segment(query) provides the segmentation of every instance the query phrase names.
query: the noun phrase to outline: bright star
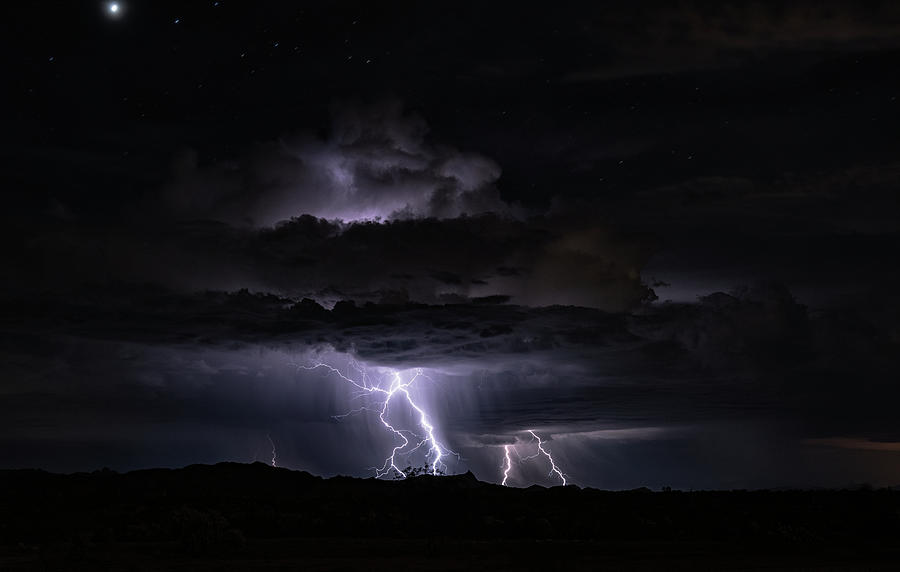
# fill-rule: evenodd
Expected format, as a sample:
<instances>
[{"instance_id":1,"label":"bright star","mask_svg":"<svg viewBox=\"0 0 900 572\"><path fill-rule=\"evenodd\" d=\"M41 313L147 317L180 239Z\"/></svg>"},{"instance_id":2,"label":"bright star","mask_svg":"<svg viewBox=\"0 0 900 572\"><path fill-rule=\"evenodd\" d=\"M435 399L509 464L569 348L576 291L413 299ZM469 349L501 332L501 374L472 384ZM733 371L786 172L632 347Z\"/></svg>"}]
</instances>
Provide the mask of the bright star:
<instances>
[{"instance_id":1,"label":"bright star","mask_svg":"<svg viewBox=\"0 0 900 572\"><path fill-rule=\"evenodd\" d=\"M108 14L112 17L117 17L121 15L122 11L122 7L119 3L115 2L107 3L107 10Z\"/></svg>"}]
</instances>

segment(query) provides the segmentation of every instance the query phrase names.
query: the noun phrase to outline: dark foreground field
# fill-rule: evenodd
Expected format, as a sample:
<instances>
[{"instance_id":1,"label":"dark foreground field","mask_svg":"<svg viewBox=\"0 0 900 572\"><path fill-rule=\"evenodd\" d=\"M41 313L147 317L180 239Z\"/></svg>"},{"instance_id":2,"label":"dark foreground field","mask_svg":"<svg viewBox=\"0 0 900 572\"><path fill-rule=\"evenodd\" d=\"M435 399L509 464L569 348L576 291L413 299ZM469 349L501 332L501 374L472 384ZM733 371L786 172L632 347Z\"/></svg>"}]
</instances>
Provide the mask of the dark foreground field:
<instances>
[{"instance_id":1,"label":"dark foreground field","mask_svg":"<svg viewBox=\"0 0 900 572\"><path fill-rule=\"evenodd\" d=\"M477 481L471 474L449 477L420 477L393 482L345 478L320 479L303 472L253 465L227 463L174 470L148 470L122 474L104 471L60 476L39 471L0 471L0 570L393 570L789 570L900 570L900 492L887 490L811 491L652 492L645 490L610 492L573 487L509 489Z\"/></svg>"}]
</instances>

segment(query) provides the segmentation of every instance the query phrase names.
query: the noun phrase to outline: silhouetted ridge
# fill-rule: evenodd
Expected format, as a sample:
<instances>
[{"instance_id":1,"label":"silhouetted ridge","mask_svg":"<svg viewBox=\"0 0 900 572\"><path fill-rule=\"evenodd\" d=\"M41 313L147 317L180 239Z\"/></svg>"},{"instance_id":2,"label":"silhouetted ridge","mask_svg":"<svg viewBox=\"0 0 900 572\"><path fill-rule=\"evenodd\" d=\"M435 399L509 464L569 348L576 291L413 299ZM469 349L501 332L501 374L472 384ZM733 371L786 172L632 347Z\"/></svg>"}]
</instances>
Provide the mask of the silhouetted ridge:
<instances>
[{"instance_id":1,"label":"silhouetted ridge","mask_svg":"<svg viewBox=\"0 0 900 572\"><path fill-rule=\"evenodd\" d=\"M888 490L797 491L655 492L645 488L619 492L581 489L576 486L515 489L478 481L471 472L450 476L422 475L394 481L346 477L323 478L262 463L222 463L215 465L193 465L179 469L149 469L120 474L109 470L61 475L38 470L0 470L0 546L10 548L74 542L161 543L195 555L226 551L269 539L333 538L388 541L443 538L461 542L519 542L527 539L569 543L577 540L584 551L595 543L627 542L721 545L737 549L809 551L850 550L876 554L900 552L900 492Z\"/></svg>"}]
</instances>

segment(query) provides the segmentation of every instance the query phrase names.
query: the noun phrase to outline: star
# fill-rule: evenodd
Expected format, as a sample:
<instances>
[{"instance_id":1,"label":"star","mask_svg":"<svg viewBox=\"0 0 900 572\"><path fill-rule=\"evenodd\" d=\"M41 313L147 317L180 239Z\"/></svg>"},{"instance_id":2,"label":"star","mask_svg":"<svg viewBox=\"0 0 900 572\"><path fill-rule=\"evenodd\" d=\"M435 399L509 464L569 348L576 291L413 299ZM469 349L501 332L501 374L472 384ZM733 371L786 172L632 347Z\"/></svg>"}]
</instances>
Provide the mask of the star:
<instances>
[{"instance_id":1,"label":"star","mask_svg":"<svg viewBox=\"0 0 900 572\"><path fill-rule=\"evenodd\" d=\"M110 15L114 17L119 15L121 12L121 7L119 3L115 2L112 2L107 5L107 10Z\"/></svg>"}]
</instances>

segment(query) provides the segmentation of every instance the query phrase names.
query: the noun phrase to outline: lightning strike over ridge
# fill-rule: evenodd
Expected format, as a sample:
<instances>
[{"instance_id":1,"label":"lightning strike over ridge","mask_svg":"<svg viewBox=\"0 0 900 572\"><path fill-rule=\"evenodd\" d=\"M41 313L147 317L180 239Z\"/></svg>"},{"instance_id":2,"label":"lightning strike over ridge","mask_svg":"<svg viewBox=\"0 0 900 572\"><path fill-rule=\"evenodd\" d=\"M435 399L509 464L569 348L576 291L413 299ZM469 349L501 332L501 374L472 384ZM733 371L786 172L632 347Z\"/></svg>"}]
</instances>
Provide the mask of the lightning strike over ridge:
<instances>
[{"instance_id":1,"label":"lightning strike over ridge","mask_svg":"<svg viewBox=\"0 0 900 572\"><path fill-rule=\"evenodd\" d=\"M398 464L400 458L406 458L425 447L425 466L432 475L443 474L447 468L444 459L449 455L456 456L459 460L459 455L440 443L435 435L436 429L432 422L431 417L414 398L410 390L415 382L421 378L430 379L420 368L416 368L411 378L405 382L400 371L392 370L378 381L372 382L366 369L351 359L347 376L337 368L329 364L320 362L312 366L297 366L301 369L310 370L327 369L358 389L356 397L377 396L375 406L365 405L332 417L339 420L363 412L376 413L382 425L399 440L385 460L381 467L372 467L377 478L393 475L398 478L406 478L407 474ZM391 421L388 410L395 397L407 406L409 412L417 421L418 428L414 430L397 426ZM349 369L355 370L360 380L352 378Z\"/></svg>"},{"instance_id":2,"label":"lightning strike over ridge","mask_svg":"<svg viewBox=\"0 0 900 572\"><path fill-rule=\"evenodd\" d=\"M562 485L566 486L567 481L564 475L557 466L549 451L544 449L542 440L536 434L532 429L527 431L537 440L539 452L547 457L551 465L551 470L548 474L548 477L554 473L561 479Z\"/></svg>"},{"instance_id":3,"label":"lightning strike over ridge","mask_svg":"<svg viewBox=\"0 0 900 572\"><path fill-rule=\"evenodd\" d=\"M267 434L267 438L269 441L272 448L272 456L271 463L272 467L277 467L277 461L276 463L277 458L276 449L274 442L269 434Z\"/></svg>"},{"instance_id":4,"label":"lightning strike over ridge","mask_svg":"<svg viewBox=\"0 0 900 572\"><path fill-rule=\"evenodd\" d=\"M509 478L509 472L511 468L511 460L509 452L510 445L504 445L504 455L505 459L503 477L501 485L507 486L508 476Z\"/></svg>"},{"instance_id":5,"label":"lightning strike over ridge","mask_svg":"<svg viewBox=\"0 0 900 572\"><path fill-rule=\"evenodd\" d=\"M557 465L550 452L544 448L542 439L532 430L526 430L532 437L532 441L537 440L538 452L532 455L522 457L514 445L504 445L504 461L501 468L503 469L503 477L501 483L502 486L508 486L507 484L512 466L510 454L510 448L519 456L519 463L533 459L542 456L546 457L550 463L551 467L548 477L552 477L555 473L561 481L563 486L567 485L567 480L564 474Z\"/></svg>"}]
</instances>

